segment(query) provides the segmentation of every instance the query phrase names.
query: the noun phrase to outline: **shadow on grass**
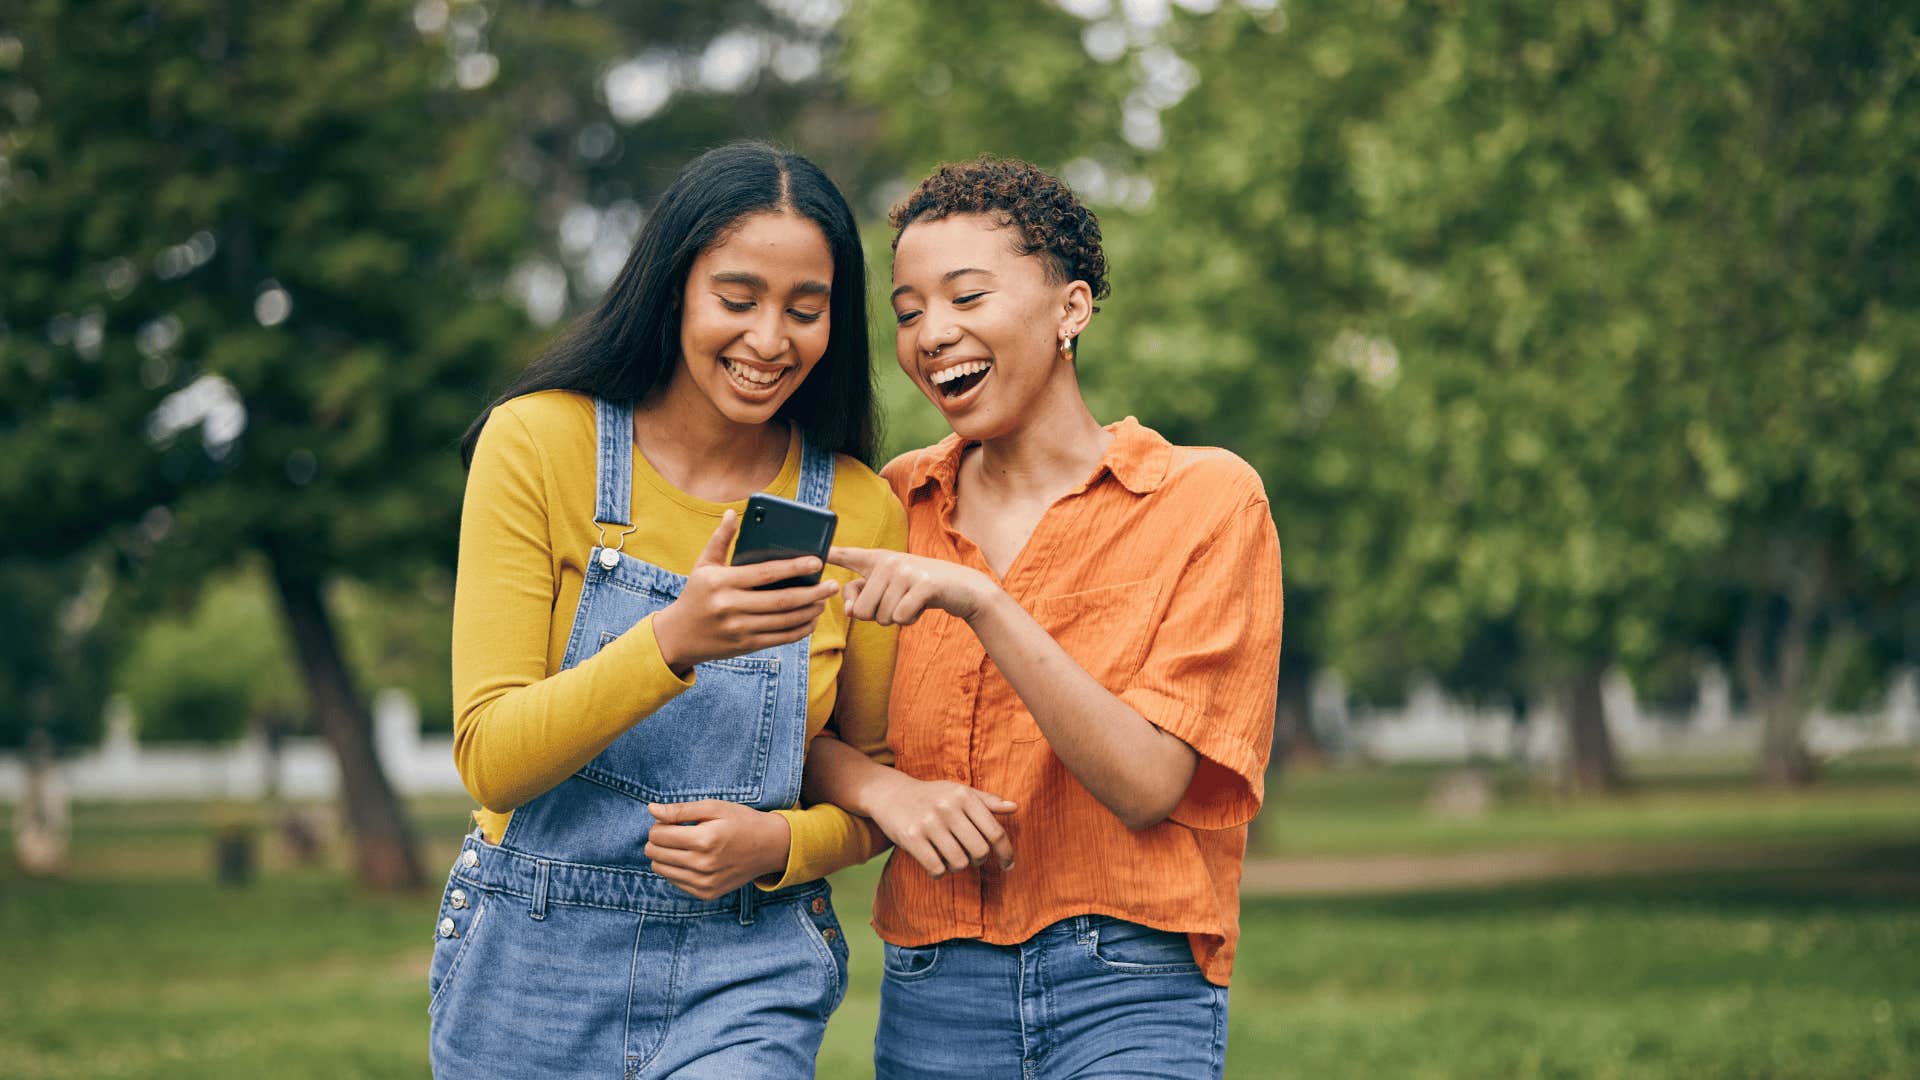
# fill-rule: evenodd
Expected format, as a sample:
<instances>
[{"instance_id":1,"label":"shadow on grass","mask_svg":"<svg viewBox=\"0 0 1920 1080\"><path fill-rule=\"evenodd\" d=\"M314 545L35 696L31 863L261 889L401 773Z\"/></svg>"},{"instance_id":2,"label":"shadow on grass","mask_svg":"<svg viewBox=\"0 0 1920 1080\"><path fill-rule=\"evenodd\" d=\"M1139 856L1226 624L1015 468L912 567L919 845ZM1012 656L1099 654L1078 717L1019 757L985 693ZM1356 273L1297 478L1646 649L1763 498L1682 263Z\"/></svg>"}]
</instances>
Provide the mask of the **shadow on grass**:
<instances>
[{"instance_id":1,"label":"shadow on grass","mask_svg":"<svg viewBox=\"0 0 1920 1080\"><path fill-rule=\"evenodd\" d=\"M1377 916L1405 919L1450 918L1465 914L1523 917L1580 908L1588 910L1694 910L1721 913L1910 913L1920 901L1920 843L1859 847L1816 869L1706 871L1582 878L1470 888L1416 890L1394 893L1247 898L1243 906L1243 920L1270 914L1277 916L1322 912L1348 917Z\"/></svg>"}]
</instances>

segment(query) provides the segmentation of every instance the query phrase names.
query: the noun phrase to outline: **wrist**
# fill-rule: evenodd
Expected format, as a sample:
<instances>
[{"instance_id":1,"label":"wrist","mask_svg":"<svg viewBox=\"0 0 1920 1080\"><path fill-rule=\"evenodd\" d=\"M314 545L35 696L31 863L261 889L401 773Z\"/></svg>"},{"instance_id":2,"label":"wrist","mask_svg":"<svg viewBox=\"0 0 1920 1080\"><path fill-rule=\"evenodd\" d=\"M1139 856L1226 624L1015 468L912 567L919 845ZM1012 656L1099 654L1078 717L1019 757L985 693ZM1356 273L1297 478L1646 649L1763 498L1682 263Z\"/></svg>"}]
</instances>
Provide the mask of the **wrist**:
<instances>
[{"instance_id":1,"label":"wrist","mask_svg":"<svg viewBox=\"0 0 1920 1080\"><path fill-rule=\"evenodd\" d=\"M1002 605L1010 601L1009 595L986 575L981 574L975 588L971 608L962 618L977 634L984 623L990 622L997 616Z\"/></svg>"},{"instance_id":2,"label":"wrist","mask_svg":"<svg viewBox=\"0 0 1920 1080\"><path fill-rule=\"evenodd\" d=\"M912 790L920 781L891 767L881 766L873 771L872 779L853 792L854 798L850 801L858 804L843 807L851 812L875 821L883 816L889 805Z\"/></svg>"},{"instance_id":3,"label":"wrist","mask_svg":"<svg viewBox=\"0 0 1920 1080\"><path fill-rule=\"evenodd\" d=\"M755 879L760 880L770 879L777 881L784 876L791 859L791 827L783 814L769 811L762 813L760 851Z\"/></svg>"},{"instance_id":4,"label":"wrist","mask_svg":"<svg viewBox=\"0 0 1920 1080\"><path fill-rule=\"evenodd\" d=\"M674 612L674 605L670 604L652 615L652 627L656 645L665 664L676 677L684 681L689 677L695 665L695 661L684 653Z\"/></svg>"}]
</instances>

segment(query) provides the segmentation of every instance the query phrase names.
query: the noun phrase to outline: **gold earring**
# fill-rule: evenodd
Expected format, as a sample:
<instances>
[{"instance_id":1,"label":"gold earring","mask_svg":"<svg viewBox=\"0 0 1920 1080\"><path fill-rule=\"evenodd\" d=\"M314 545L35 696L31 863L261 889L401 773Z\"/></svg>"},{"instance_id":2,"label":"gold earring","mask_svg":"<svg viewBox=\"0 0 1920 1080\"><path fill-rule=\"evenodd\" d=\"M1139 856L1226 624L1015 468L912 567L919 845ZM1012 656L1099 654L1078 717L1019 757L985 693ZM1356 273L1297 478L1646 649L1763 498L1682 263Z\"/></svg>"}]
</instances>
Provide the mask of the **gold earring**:
<instances>
[{"instance_id":1,"label":"gold earring","mask_svg":"<svg viewBox=\"0 0 1920 1080\"><path fill-rule=\"evenodd\" d=\"M1071 334L1063 331L1061 337L1060 352L1062 356L1070 362L1074 360L1074 341Z\"/></svg>"}]
</instances>

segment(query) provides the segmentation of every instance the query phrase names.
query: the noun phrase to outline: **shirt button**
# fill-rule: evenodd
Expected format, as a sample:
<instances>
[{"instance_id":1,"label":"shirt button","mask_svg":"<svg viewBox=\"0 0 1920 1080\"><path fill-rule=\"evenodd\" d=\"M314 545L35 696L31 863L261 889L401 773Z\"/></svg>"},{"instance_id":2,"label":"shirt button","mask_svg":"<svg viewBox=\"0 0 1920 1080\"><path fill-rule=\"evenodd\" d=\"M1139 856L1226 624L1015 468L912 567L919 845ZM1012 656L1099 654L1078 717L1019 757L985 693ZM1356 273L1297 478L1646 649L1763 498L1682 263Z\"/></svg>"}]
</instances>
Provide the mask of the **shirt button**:
<instances>
[{"instance_id":1,"label":"shirt button","mask_svg":"<svg viewBox=\"0 0 1920 1080\"><path fill-rule=\"evenodd\" d=\"M838 935L838 931L832 927L828 927L821 932L824 940L830 943L837 939Z\"/></svg>"},{"instance_id":2,"label":"shirt button","mask_svg":"<svg viewBox=\"0 0 1920 1080\"><path fill-rule=\"evenodd\" d=\"M811 901L811 909L813 914L818 915L823 915L827 909L827 902L825 898L817 897Z\"/></svg>"},{"instance_id":3,"label":"shirt button","mask_svg":"<svg viewBox=\"0 0 1920 1080\"><path fill-rule=\"evenodd\" d=\"M467 907L467 896L463 889L454 889L450 896L450 902L452 907L456 909L463 909Z\"/></svg>"},{"instance_id":4,"label":"shirt button","mask_svg":"<svg viewBox=\"0 0 1920 1080\"><path fill-rule=\"evenodd\" d=\"M455 924L451 918L443 918L439 924L438 929L439 935L443 938L450 938L456 935L456 931Z\"/></svg>"},{"instance_id":5,"label":"shirt button","mask_svg":"<svg viewBox=\"0 0 1920 1080\"><path fill-rule=\"evenodd\" d=\"M465 867L470 869L478 866L479 862L479 858L476 852L472 848L463 849L461 856L461 864Z\"/></svg>"}]
</instances>

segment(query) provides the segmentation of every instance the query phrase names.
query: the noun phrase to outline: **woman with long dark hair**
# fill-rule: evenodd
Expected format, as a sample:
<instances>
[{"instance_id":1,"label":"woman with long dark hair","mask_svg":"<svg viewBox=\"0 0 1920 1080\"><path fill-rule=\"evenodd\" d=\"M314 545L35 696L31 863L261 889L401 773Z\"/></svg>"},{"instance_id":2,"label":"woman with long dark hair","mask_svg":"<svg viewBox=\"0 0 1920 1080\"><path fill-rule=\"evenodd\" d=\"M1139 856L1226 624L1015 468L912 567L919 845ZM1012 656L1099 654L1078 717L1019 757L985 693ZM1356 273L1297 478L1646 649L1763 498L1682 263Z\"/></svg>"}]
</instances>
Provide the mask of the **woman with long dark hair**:
<instances>
[{"instance_id":1,"label":"woman with long dark hair","mask_svg":"<svg viewBox=\"0 0 1920 1080\"><path fill-rule=\"evenodd\" d=\"M474 422L461 448L470 469L462 520L453 645L456 765L479 807L443 894L430 973L431 1056L436 1074L451 1076L809 1076L827 1018L845 992L847 952L823 876L871 855L885 841L836 806L798 807L806 747L832 718L840 742L881 755L895 641L889 628L850 622L835 595L847 574L831 569L819 585L761 588L821 569L817 558L729 567L728 552L746 496L760 490L835 511L848 542L901 547L905 520L889 489L868 467L874 444L863 259L851 211L835 186L808 160L757 144L731 144L695 159L662 196L608 293Z\"/></svg>"},{"instance_id":2,"label":"woman with long dark hair","mask_svg":"<svg viewBox=\"0 0 1920 1080\"><path fill-rule=\"evenodd\" d=\"M1077 346L1107 291L1107 266L1096 218L1059 180L1024 162L986 158L940 168L892 211L897 362L954 429L949 439L898 458L882 471L907 507L908 553L836 548L829 558L863 575L846 586L844 606L857 619L904 626L889 717L898 771L824 742L809 767L809 794L872 817L898 845L876 897L874 925L887 944L875 1062L882 1080L1007 1076L1212 1078L1224 1070L1228 985L1239 930L1237 890L1250 820L1259 809L1271 731L1281 627L1281 559L1260 476L1227 450L1173 445L1131 417L1102 426L1080 395ZM983 785L1019 804L1010 808L970 786Z\"/></svg>"}]
</instances>

